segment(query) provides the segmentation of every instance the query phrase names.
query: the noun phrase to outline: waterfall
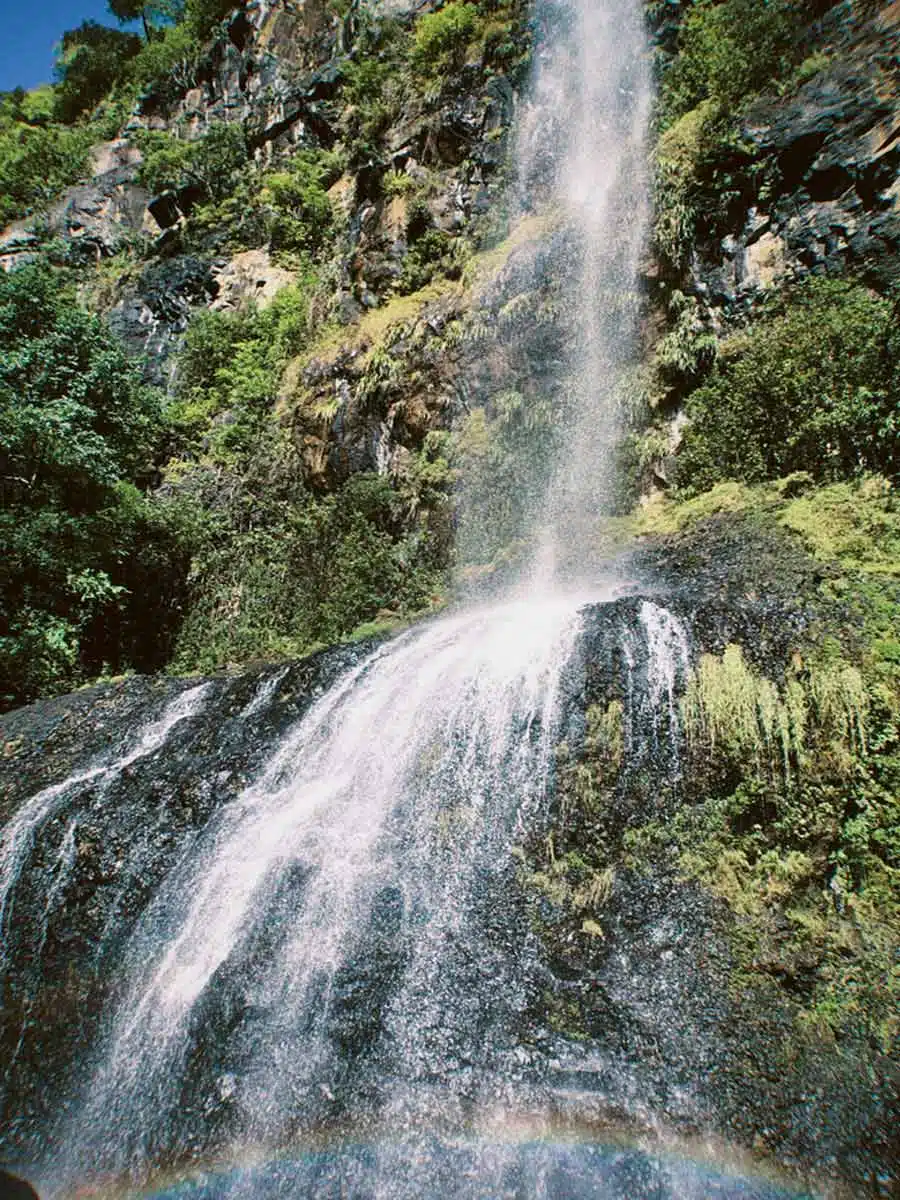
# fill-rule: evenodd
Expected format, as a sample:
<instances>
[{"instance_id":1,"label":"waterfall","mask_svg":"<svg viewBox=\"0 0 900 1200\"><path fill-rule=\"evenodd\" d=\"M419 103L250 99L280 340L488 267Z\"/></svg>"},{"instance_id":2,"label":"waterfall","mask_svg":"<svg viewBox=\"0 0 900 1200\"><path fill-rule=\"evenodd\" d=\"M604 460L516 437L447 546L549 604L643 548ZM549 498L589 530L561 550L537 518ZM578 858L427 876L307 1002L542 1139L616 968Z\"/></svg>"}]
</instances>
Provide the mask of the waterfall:
<instances>
[{"instance_id":1,"label":"waterfall","mask_svg":"<svg viewBox=\"0 0 900 1200\"><path fill-rule=\"evenodd\" d=\"M216 1038L217 1081L232 1134L266 1143L327 1119L341 1090L347 1059L331 1035L341 972L350 971L381 923L388 922L403 981L381 1015L380 1072L413 1085L477 1061L492 1045L484 1026L499 1023L516 1001L516 980L468 968L457 957L508 967L481 936L479 907L494 888L508 884L510 848L546 797L557 728L560 680L579 629L579 597L508 605L446 619L375 651L322 697L277 750L265 771L221 815L192 854L166 881L132 938L123 969L129 981L79 1123L65 1138L71 1146L86 1138L85 1162L139 1165L153 1147L177 1147L198 1036ZM243 1018L237 1024L215 1011L217 990L237 997Z\"/></svg>"},{"instance_id":2,"label":"waterfall","mask_svg":"<svg viewBox=\"0 0 900 1200\"><path fill-rule=\"evenodd\" d=\"M583 578L598 566L594 542L599 521L611 511L615 478L615 452L620 437L623 372L634 358L638 315L637 270L644 237L647 208L645 133L652 96L642 6L630 0L577 0L571 5L543 0L536 13L547 33L538 47L535 84L521 124L517 150L519 185L533 205L536 196L558 214L568 243L561 271L564 281L561 305L569 326L570 360L566 382L568 422L537 524L538 544L536 572L538 580Z\"/></svg>"},{"instance_id":3,"label":"waterfall","mask_svg":"<svg viewBox=\"0 0 900 1200\"><path fill-rule=\"evenodd\" d=\"M411 630L366 655L326 690L285 734L260 773L210 820L164 877L118 958L120 983L83 1085L63 1115L43 1181L52 1194L66 1195L73 1184L103 1190L111 1177L145 1181L160 1165L203 1159L197 1194L220 1197L312 1195L407 1196L493 1194L524 1169L520 1154L479 1139L504 1115L546 1103L538 1060L523 1038L540 973L517 885L514 851L546 822L552 802L556 753L582 682L577 653L584 606L614 599L573 594L537 596L459 613ZM643 664L631 720L651 730L657 708L663 721L683 666L684 631L673 616L654 603L630 604L618 617ZM346 1152L324 1163L301 1146L339 1136L347 1125L374 1140L362 1157ZM633 1155L595 1165L614 1196L625 1195L647 1166ZM183 693L137 742L161 746L161 728L198 710L204 692ZM265 712L286 675L284 667L261 680L235 722L251 729L250 717ZM66 829L56 860L71 865L76 813ZM553 1150L534 1169L553 1180L562 1168ZM668 1166L652 1175L656 1181L675 1179ZM218 1171L219 1158L245 1166ZM575 1179L585 1164L572 1159Z\"/></svg>"}]
</instances>

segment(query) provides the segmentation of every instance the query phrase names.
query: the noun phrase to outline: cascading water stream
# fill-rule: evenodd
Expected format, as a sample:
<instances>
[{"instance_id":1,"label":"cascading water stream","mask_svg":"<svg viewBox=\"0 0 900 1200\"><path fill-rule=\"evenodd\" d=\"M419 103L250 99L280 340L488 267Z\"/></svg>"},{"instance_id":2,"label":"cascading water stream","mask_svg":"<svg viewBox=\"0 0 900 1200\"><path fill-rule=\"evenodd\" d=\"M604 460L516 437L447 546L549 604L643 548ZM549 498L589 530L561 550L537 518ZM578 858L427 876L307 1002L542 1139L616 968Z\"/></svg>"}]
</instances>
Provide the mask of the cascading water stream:
<instances>
[{"instance_id":1,"label":"cascading water stream","mask_svg":"<svg viewBox=\"0 0 900 1200\"><path fill-rule=\"evenodd\" d=\"M535 1096L534 1063L521 1044L522 1016L535 987L533 947L515 900L513 847L540 825L551 792L566 692L581 685L567 677L581 630L584 595L538 597L460 614L409 632L368 655L323 695L284 739L261 774L220 813L164 880L133 933L121 961L122 987L89 1079L64 1126L44 1183L64 1195L71 1183L127 1173L139 1181L159 1163L265 1147L268 1153L350 1122L392 1134L362 1161L346 1160L338 1173L342 1195L412 1197L431 1194L446 1165L430 1141L441 1129L458 1138L479 1112L495 1114ZM647 687L637 688L641 704L668 705L679 626L666 611L646 602L641 610ZM305 1175L295 1164L284 1180L238 1175L210 1195L332 1195L315 1166ZM442 1184L446 1195L478 1196L520 1169L513 1157L484 1148L468 1153L464 1180ZM278 672L258 688L243 717L268 703Z\"/></svg>"},{"instance_id":2,"label":"cascading water stream","mask_svg":"<svg viewBox=\"0 0 900 1200\"><path fill-rule=\"evenodd\" d=\"M535 573L539 586L557 578L577 580L598 567L594 545L598 524L610 511L615 485L615 455L621 428L622 373L634 360L638 314L637 271L644 236L647 205L645 136L652 92L641 6L630 0L577 0L572 5L545 0L537 6L538 17L548 31L538 49L536 77L531 100L525 106L518 143L518 178L529 205L537 195L557 215L566 240L561 307L568 325L569 351L565 434L535 521L537 540Z\"/></svg>"},{"instance_id":3,"label":"cascading water stream","mask_svg":"<svg viewBox=\"0 0 900 1200\"><path fill-rule=\"evenodd\" d=\"M127 987L84 1109L64 1140L78 1167L139 1168L162 1149L177 1154L197 1033L216 1039L219 1096L227 1100L229 1137L269 1143L327 1119L343 1086L340 1047L330 1035L338 973L352 963L387 912L402 982L384 1008L378 1072L409 1086L479 1064L481 1088L498 1041L486 1033L516 1006L517 983L502 955L491 953L477 912L487 893L507 878L510 848L546 797L557 729L560 680L579 631L579 598L553 598L469 613L408 634L373 654L328 691L284 742L263 774L216 821L199 847L169 877L136 931L124 963ZM243 1019L230 1027L204 1008L217 987L238 996ZM396 1112L404 1093L394 1086L388 1099ZM482 967L468 973L459 956Z\"/></svg>"}]
</instances>

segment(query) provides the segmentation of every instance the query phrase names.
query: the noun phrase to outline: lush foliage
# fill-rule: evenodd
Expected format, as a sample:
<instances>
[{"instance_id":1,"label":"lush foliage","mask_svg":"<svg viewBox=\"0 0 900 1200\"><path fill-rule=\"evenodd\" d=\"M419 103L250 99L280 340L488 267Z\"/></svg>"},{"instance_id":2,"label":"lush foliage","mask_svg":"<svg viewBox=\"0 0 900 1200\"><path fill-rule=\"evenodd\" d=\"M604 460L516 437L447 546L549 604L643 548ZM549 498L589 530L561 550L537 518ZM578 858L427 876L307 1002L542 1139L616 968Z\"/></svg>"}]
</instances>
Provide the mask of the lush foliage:
<instances>
[{"instance_id":1,"label":"lush foliage","mask_svg":"<svg viewBox=\"0 0 900 1200\"><path fill-rule=\"evenodd\" d=\"M70 290L47 267L33 266L0 278L0 486L3 504L0 519L0 673L4 681L3 704L22 702L48 689L71 685L100 668L162 664L186 561L181 550L183 525L176 513L149 501L136 486L150 478L153 452L163 429L159 397L141 385L136 373L98 319L77 307Z\"/></svg>"},{"instance_id":2,"label":"lush foliage","mask_svg":"<svg viewBox=\"0 0 900 1200\"><path fill-rule=\"evenodd\" d=\"M766 311L745 330L725 342L710 378L690 395L686 410L690 420L679 457L679 481L684 491L698 492L727 477L754 482L804 470L818 479L834 479L872 469L892 474L900 467L900 349L896 306L849 282L815 280L773 300Z\"/></svg>"},{"instance_id":3,"label":"lush foliage","mask_svg":"<svg viewBox=\"0 0 900 1200\"><path fill-rule=\"evenodd\" d=\"M239 123L218 122L211 125L203 136L195 140L182 140L170 134L154 131L143 132L135 139L144 156L140 169L140 182L153 192L194 188L202 198L218 201L231 193L242 169L247 163L248 153L244 131Z\"/></svg>"},{"instance_id":4,"label":"lush foliage","mask_svg":"<svg viewBox=\"0 0 900 1200\"><path fill-rule=\"evenodd\" d=\"M0 224L47 206L63 188L77 179L87 165L91 146L98 138L97 130L89 126L66 127L52 122L53 92L48 87L29 93L20 90L0 96Z\"/></svg>"},{"instance_id":5,"label":"lush foliage","mask_svg":"<svg viewBox=\"0 0 900 1200\"><path fill-rule=\"evenodd\" d=\"M401 497L384 476L357 473L339 491L319 497L306 492L298 481L300 466L292 447L283 438L264 438L256 452L242 466L242 485L214 516L216 523L193 565L191 604L178 640L174 667L208 669L225 663L299 654L348 636L365 621L425 609L437 599L442 574L427 539L409 532Z\"/></svg>"},{"instance_id":6,"label":"lush foliage","mask_svg":"<svg viewBox=\"0 0 900 1200\"><path fill-rule=\"evenodd\" d=\"M252 448L274 406L283 365L290 356L299 353L308 339L310 324L309 291L314 280L309 276L302 285L282 289L264 312L219 313L199 311L189 326L180 358L173 419L181 432L180 451L195 454L202 444L216 461L232 466L235 456Z\"/></svg>"},{"instance_id":7,"label":"lush foliage","mask_svg":"<svg viewBox=\"0 0 900 1200\"><path fill-rule=\"evenodd\" d=\"M815 14L815 3L797 3L792 0L698 0L689 9L680 27L677 57L664 79L660 116L661 124L666 127L702 102L709 100L722 110L733 110L740 107L749 97L773 85L786 75L802 50L801 32Z\"/></svg>"},{"instance_id":8,"label":"lush foliage","mask_svg":"<svg viewBox=\"0 0 900 1200\"><path fill-rule=\"evenodd\" d=\"M298 152L284 165L284 169L263 175L259 203L269 209L266 222L269 244L274 252L315 255L328 245L335 231L335 214L327 189L341 173L342 163L340 154L308 150Z\"/></svg>"},{"instance_id":9,"label":"lush foliage","mask_svg":"<svg viewBox=\"0 0 900 1200\"><path fill-rule=\"evenodd\" d=\"M141 51L141 41L137 36L104 26L94 21L85 21L77 29L68 31L63 35L60 55L55 66L58 83L55 93L55 110L57 118L64 123L71 123L84 113L92 111L126 76L129 62Z\"/></svg>"},{"instance_id":10,"label":"lush foliage","mask_svg":"<svg viewBox=\"0 0 900 1200\"><path fill-rule=\"evenodd\" d=\"M27 93L20 89L0 95L0 224L45 209L63 188L75 182L86 169L91 146L117 133L137 95L148 88L164 94L191 86L200 49L218 22L235 7L231 0L157 0L112 0L111 14L125 21L137 15L145 20L146 39L89 20L62 35L54 85ZM194 157L184 152L186 168L201 172L207 193L219 197L233 187L235 177L230 167L220 179L204 159L226 158L237 150L216 132L212 141ZM170 175L177 175L177 153L171 152ZM162 174L162 153L154 166Z\"/></svg>"},{"instance_id":11,"label":"lush foliage","mask_svg":"<svg viewBox=\"0 0 900 1200\"><path fill-rule=\"evenodd\" d=\"M462 65L469 44L473 39L479 27L479 14L475 4L453 0L442 8L421 17L416 26L411 53L412 68L426 76L439 76L448 74Z\"/></svg>"},{"instance_id":12,"label":"lush foliage","mask_svg":"<svg viewBox=\"0 0 900 1200\"><path fill-rule=\"evenodd\" d=\"M432 531L430 512L449 480L449 469L434 438L417 455L402 486L382 475L356 473L337 491L316 495L304 488L302 464L288 429L273 418L285 362L303 349L311 334L309 303L316 280L308 275L302 283L282 290L265 310L226 314L199 313L191 323L180 359L174 416L181 458L167 467L168 488L206 509L210 519L193 559L189 608L177 645L175 667L208 669L226 662L299 653L350 634L360 625L381 616L410 613L431 605L439 592L447 549Z\"/></svg>"}]
</instances>

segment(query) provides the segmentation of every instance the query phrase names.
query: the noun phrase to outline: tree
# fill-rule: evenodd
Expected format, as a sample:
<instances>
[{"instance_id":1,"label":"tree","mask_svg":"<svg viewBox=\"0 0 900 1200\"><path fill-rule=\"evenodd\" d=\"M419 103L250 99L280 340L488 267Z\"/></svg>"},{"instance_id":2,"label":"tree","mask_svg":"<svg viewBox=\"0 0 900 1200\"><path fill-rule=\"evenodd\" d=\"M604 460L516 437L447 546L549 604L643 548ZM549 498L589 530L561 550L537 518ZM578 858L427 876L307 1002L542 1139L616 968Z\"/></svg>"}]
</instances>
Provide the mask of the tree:
<instances>
[{"instance_id":1,"label":"tree","mask_svg":"<svg viewBox=\"0 0 900 1200\"><path fill-rule=\"evenodd\" d=\"M70 123L97 105L125 75L128 62L138 54L142 44L139 37L87 20L78 27L63 34L55 71L58 82L56 93L56 116L63 122Z\"/></svg>"},{"instance_id":2,"label":"tree","mask_svg":"<svg viewBox=\"0 0 900 1200\"><path fill-rule=\"evenodd\" d=\"M163 428L160 396L142 384L137 371L100 320L79 307L61 277L44 265L31 265L0 278L0 679L0 708L73 684L105 665L160 667L165 655L156 653L178 610L178 589L188 567L178 528L179 513L147 498L137 485L146 481Z\"/></svg>"},{"instance_id":3,"label":"tree","mask_svg":"<svg viewBox=\"0 0 900 1200\"><path fill-rule=\"evenodd\" d=\"M122 25L140 19L142 23L147 42L151 41L154 31L154 22L164 23L180 20L185 10L183 0L108 0L108 10Z\"/></svg>"}]
</instances>

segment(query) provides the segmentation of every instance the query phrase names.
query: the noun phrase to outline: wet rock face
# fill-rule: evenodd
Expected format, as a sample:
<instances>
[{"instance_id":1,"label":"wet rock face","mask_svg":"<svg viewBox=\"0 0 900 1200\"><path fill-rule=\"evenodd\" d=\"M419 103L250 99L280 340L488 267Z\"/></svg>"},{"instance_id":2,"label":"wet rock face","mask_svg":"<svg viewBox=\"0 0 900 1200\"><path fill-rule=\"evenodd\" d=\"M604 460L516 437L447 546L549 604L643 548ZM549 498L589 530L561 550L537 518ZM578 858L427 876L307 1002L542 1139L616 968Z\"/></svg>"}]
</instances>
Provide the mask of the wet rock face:
<instances>
[{"instance_id":1,"label":"wet rock face","mask_svg":"<svg viewBox=\"0 0 900 1200\"><path fill-rule=\"evenodd\" d=\"M214 264L193 255L179 255L150 264L135 285L127 289L108 314L107 319L111 328L130 352L144 360L144 372L148 382L164 387L169 381L172 369L172 357L179 347L191 315L198 307L208 305L218 296L219 286L213 270ZM224 263L218 262L219 270L223 269Z\"/></svg>"},{"instance_id":2,"label":"wet rock face","mask_svg":"<svg viewBox=\"0 0 900 1200\"><path fill-rule=\"evenodd\" d=\"M894 3L860 15L848 13L846 5L835 5L823 20L815 41L827 60L813 77L787 98L765 97L751 109L743 131L753 160L772 174L767 205L751 208L742 226L716 246L701 247L693 267L697 293L715 306L745 306L774 285L813 274L854 273L884 292L900 278L900 99L894 50L900 31L900 13Z\"/></svg>"},{"instance_id":3,"label":"wet rock face","mask_svg":"<svg viewBox=\"0 0 900 1200\"><path fill-rule=\"evenodd\" d=\"M679 876L675 861L636 871L622 853L630 830L674 813L684 801L673 723L689 660L737 639L763 665L783 661L786 643L773 634L793 596L796 623L780 636L790 642L805 625L804 599L816 577L802 555L783 558L781 583L770 596L753 586L775 550L747 532L743 560L723 529L712 522L693 538L643 549L642 570L655 579L651 591L585 609L582 638L563 679L563 734L554 804L519 863L502 869L485 894L503 899L482 917L501 945L522 936L528 945L529 976L510 1032L519 1045L523 1076L558 1093L593 1094L606 1111L633 1112L636 1100L676 1127L751 1142L762 1127L787 1161L811 1167L826 1153L859 1179L885 1149L896 1101L887 1078L862 1078L849 1056L820 1049L785 1074L783 1048L792 1020L773 996L735 996L729 914L719 900ZM33 830L27 860L12 892L16 923L4 912L7 947L2 972L3 1146L22 1154L51 1126L57 1101L91 1061L98 1017L117 997L122 949L164 876L197 845L201 831L259 774L283 736L367 647L332 650L304 661L201 682L133 677L7 714L0 722L0 819L8 826L27 800L91 766L105 768L54 802ZM388 886L377 896L359 951L335 978L327 1021L349 1097L360 1085L378 1092L378 1045L385 1014L410 953L399 919L401 898ZM256 1016L235 979L223 968L198 1019L193 1064L185 1082L184 1119L201 1140L229 1116L228 1071L208 1030L253 1029ZM570 775L599 712L620 713L621 744L605 751L619 784L576 819ZM307 883L301 872L283 879L284 913L301 903ZM597 917L586 922L572 901L572 888L590 888ZM581 875L599 846L617 866L607 875ZM147 733L168 714L171 725L159 745ZM325 1097L333 1113L348 1097ZM860 1151L861 1128L875 1150ZM575 876L553 873L563 859Z\"/></svg>"},{"instance_id":4,"label":"wet rock face","mask_svg":"<svg viewBox=\"0 0 900 1200\"><path fill-rule=\"evenodd\" d=\"M189 848L208 821L258 772L281 735L365 648L353 647L324 652L289 668L277 667L202 684L137 677L89 689L5 715L0 724L0 817L7 831L25 799L37 797L38 823L24 826L24 840L9 844L26 854L27 864L8 895L0 884L3 931L2 983L0 1117L2 1146L26 1145L39 1129L46 1128L73 1064L90 1062L99 1019L118 982L114 969L124 943L162 878ZM57 798L52 787L78 774L87 776Z\"/></svg>"}]
</instances>

